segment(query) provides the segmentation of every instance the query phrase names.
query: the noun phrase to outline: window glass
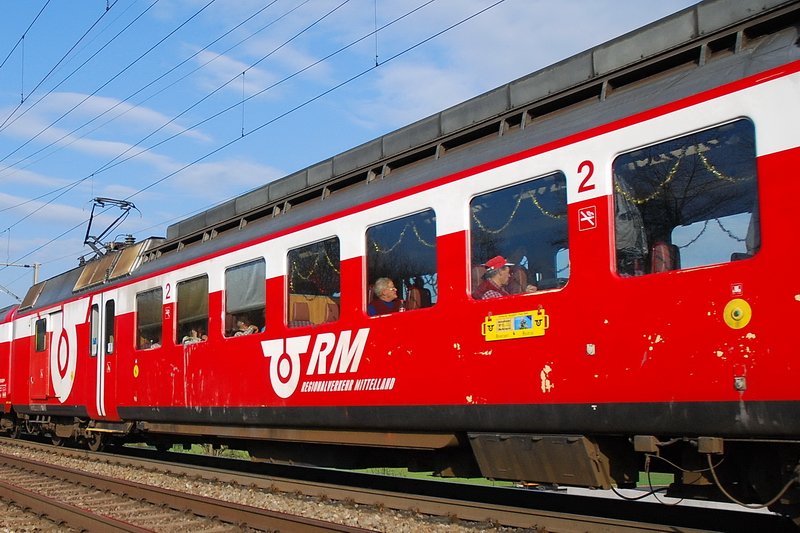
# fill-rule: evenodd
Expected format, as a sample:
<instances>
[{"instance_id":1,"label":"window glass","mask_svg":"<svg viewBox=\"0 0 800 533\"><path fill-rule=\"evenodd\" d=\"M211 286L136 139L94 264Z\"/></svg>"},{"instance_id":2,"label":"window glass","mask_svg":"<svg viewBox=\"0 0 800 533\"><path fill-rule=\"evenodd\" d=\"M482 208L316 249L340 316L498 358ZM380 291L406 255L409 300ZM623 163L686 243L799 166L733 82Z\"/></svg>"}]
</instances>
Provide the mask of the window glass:
<instances>
[{"instance_id":1,"label":"window glass","mask_svg":"<svg viewBox=\"0 0 800 533\"><path fill-rule=\"evenodd\" d=\"M436 218L433 210L429 209L422 212L373 226L366 231L367 249L367 312L371 315L385 314L401 310L413 310L431 306L436 302L438 294L437 259L436 250Z\"/></svg>"},{"instance_id":2,"label":"window glass","mask_svg":"<svg viewBox=\"0 0 800 533\"><path fill-rule=\"evenodd\" d=\"M42 318L43 319L38 319L35 323L35 352L41 352L45 351L46 347L46 319Z\"/></svg>"},{"instance_id":3,"label":"window glass","mask_svg":"<svg viewBox=\"0 0 800 533\"><path fill-rule=\"evenodd\" d=\"M97 304L93 304L91 308L90 317L90 357L96 357L98 354L99 326L99 308Z\"/></svg>"},{"instance_id":4,"label":"window glass","mask_svg":"<svg viewBox=\"0 0 800 533\"><path fill-rule=\"evenodd\" d=\"M235 336L259 332L263 330L265 321L265 261L261 259L226 269L225 275L225 336Z\"/></svg>"},{"instance_id":5,"label":"window glass","mask_svg":"<svg viewBox=\"0 0 800 533\"><path fill-rule=\"evenodd\" d=\"M289 251L287 258L288 283L287 314L289 327L297 327L339 320L340 272L339 239L335 237Z\"/></svg>"},{"instance_id":6,"label":"window glass","mask_svg":"<svg viewBox=\"0 0 800 533\"><path fill-rule=\"evenodd\" d=\"M207 340L208 326L208 276L204 276L177 283L177 311L176 344L187 344Z\"/></svg>"},{"instance_id":7,"label":"window glass","mask_svg":"<svg viewBox=\"0 0 800 533\"><path fill-rule=\"evenodd\" d=\"M115 304L114 300L108 300L105 304L105 317L104 346L105 354L111 354L114 350L115 326Z\"/></svg>"},{"instance_id":8,"label":"window glass","mask_svg":"<svg viewBox=\"0 0 800 533\"><path fill-rule=\"evenodd\" d=\"M161 287L136 294L137 320L137 349L147 349L160 347L162 339L162 325L161 314L163 297Z\"/></svg>"},{"instance_id":9,"label":"window glass","mask_svg":"<svg viewBox=\"0 0 800 533\"><path fill-rule=\"evenodd\" d=\"M472 272L471 277L473 297L480 299L526 293L563 287L569 278L570 268L568 249L568 233L566 179L564 173L558 172L477 196L471 201L471 252Z\"/></svg>"},{"instance_id":10,"label":"window glass","mask_svg":"<svg viewBox=\"0 0 800 533\"><path fill-rule=\"evenodd\" d=\"M743 119L734 122L623 154L614 161L615 239L617 271L621 276L633 276L721 263L747 258L755 254L760 246L756 168L753 123Z\"/></svg>"}]
</instances>

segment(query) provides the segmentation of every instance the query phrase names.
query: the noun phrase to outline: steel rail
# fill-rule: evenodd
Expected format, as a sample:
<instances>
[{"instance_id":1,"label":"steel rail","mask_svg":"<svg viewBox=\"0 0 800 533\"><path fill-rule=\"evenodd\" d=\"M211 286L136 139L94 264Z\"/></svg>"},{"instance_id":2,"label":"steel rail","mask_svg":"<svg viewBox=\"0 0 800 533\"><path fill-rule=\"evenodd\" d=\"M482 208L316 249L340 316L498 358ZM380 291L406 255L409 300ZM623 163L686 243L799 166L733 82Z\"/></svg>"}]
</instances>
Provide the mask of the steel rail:
<instances>
[{"instance_id":1,"label":"steel rail","mask_svg":"<svg viewBox=\"0 0 800 533\"><path fill-rule=\"evenodd\" d=\"M526 492L511 490L505 496L520 497L500 505L481 500L482 496L472 497L447 497L451 483L426 482L435 485L434 489L420 489L415 493L405 492L407 479L396 480L386 487L351 486L352 480L330 480L334 475L353 475L348 472L329 472L329 480L320 478L296 479L289 478L290 473L277 474L260 472L266 464L226 459L226 466L212 466L195 464L210 461L209 457L175 453L168 459L134 448L124 448L127 455L90 453L84 450L57 448L47 445L36 445L26 441L0 439L0 442L124 466L174 475L182 475L211 482L226 483L293 495L297 494L329 501L335 501L436 516L452 517L460 520L494 524L508 527L537 528L549 531L575 531L597 532L620 531L687 532L719 531L723 522L732 520L742 527L776 531L783 530L783 523L776 516L756 517L740 512L717 512L712 520L705 518L704 525L692 524L694 518L683 517L682 525L662 523L653 514L663 515L665 507L654 504L633 504L650 507L649 518L635 517L630 513L593 513L591 506L617 507L629 502L554 494L541 494L543 500L557 501L556 507L543 502L544 508L534 508L528 503L520 505L517 500L525 500ZM382 476L365 476L376 479ZM675 507L672 512L681 511Z\"/></svg>"},{"instance_id":2,"label":"steel rail","mask_svg":"<svg viewBox=\"0 0 800 533\"><path fill-rule=\"evenodd\" d=\"M111 530L123 532L138 533L150 532L151 530L109 517L92 513L86 509L68 504L46 496L0 480L0 499L14 504L40 517L44 517L58 524L63 524L80 531L104 533Z\"/></svg>"},{"instance_id":3,"label":"steel rail","mask_svg":"<svg viewBox=\"0 0 800 533\"><path fill-rule=\"evenodd\" d=\"M87 473L74 469L16 457L0 454L0 464L86 486L158 505L166 506L172 509L233 524L243 528L250 528L264 530L300 530L311 533L320 533L334 531L350 533L362 533L369 530L279 512L266 510L235 503L227 502L96 474ZM80 513L87 514L86 509L78 509L78 516L74 513L65 513L63 520L71 525L76 521L78 530L87 527L78 522ZM46 497L25 490L33 500ZM122 531L152 531L136 527L136 529L122 529ZM65 508L77 509L67 504L60 504ZM98 530L109 531L107 526ZM25 506L35 507L26 503Z\"/></svg>"}]
</instances>

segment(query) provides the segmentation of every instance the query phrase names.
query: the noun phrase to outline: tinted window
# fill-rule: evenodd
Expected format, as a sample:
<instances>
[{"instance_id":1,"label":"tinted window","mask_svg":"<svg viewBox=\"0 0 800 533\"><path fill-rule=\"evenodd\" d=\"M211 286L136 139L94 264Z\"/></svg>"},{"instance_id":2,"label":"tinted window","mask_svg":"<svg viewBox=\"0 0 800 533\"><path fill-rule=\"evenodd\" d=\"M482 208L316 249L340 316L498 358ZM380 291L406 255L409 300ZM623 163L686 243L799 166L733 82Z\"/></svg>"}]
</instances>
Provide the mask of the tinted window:
<instances>
[{"instance_id":1,"label":"tinted window","mask_svg":"<svg viewBox=\"0 0 800 533\"><path fill-rule=\"evenodd\" d=\"M99 323L99 308L97 304L91 306L90 321L90 356L95 357L98 355Z\"/></svg>"},{"instance_id":2,"label":"tinted window","mask_svg":"<svg viewBox=\"0 0 800 533\"><path fill-rule=\"evenodd\" d=\"M105 353L110 354L114 352L115 326L115 304L114 300L108 300L105 304L105 328L104 335Z\"/></svg>"},{"instance_id":3,"label":"tinted window","mask_svg":"<svg viewBox=\"0 0 800 533\"><path fill-rule=\"evenodd\" d=\"M225 306L226 310L225 325L225 336L231 336L263 330L265 320L265 261L261 259L226 269L225 275Z\"/></svg>"},{"instance_id":4,"label":"tinted window","mask_svg":"<svg viewBox=\"0 0 800 533\"><path fill-rule=\"evenodd\" d=\"M367 302L380 297L372 289L376 280L383 278L391 279L397 289L398 297L403 300L405 309L410 310L431 306L437 301L438 287L436 243L436 217L432 209L373 226L367 230Z\"/></svg>"},{"instance_id":5,"label":"tinted window","mask_svg":"<svg viewBox=\"0 0 800 533\"><path fill-rule=\"evenodd\" d=\"M288 252L287 308L288 324L291 328L339 320L340 272L339 239L334 237L329 239L291 250Z\"/></svg>"},{"instance_id":6,"label":"tinted window","mask_svg":"<svg viewBox=\"0 0 800 533\"><path fill-rule=\"evenodd\" d=\"M194 279L178 282L177 287L177 314L176 343L189 343L207 339L208 327L208 276L203 276Z\"/></svg>"},{"instance_id":7,"label":"tinted window","mask_svg":"<svg viewBox=\"0 0 800 533\"><path fill-rule=\"evenodd\" d=\"M162 300L162 288L158 288L136 294L137 318L137 337L136 345L137 349L147 349L160 347L162 338L162 322L161 318Z\"/></svg>"},{"instance_id":8,"label":"tinted window","mask_svg":"<svg viewBox=\"0 0 800 533\"><path fill-rule=\"evenodd\" d=\"M472 289L476 297L480 297L476 292L487 275L486 262L499 256L514 264L510 269L510 277L504 288L510 295L557 288L563 286L569 277L568 233L566 179L563 173L559 172L477 196L471 201L471 235Z\"/></svg>"},{"instance_id":9,"label":"tinted window","mask_svg":"<svg viewBox=\"0 0 800 533\"><path fill-rule=\"evenodd\" d=\"M747 120L739 120L731 123L660 143L619 156L614 162L615 240L617 271L621 276L633 276L727 262L747 258L755 254L760 246L760 231L758 217L757 179L753 124Z\"/></svg>"},{"instance_id":10,"label":"tinted window","mask_svg":"<svg viewBox=\"0 0 800 533\"><path fill-rule=\"evenodd\" d=\"M36 321L35 324L35 352L41 352L45 351L46 347L46 319L43 318Z\"/></svg>"}]
</instances>

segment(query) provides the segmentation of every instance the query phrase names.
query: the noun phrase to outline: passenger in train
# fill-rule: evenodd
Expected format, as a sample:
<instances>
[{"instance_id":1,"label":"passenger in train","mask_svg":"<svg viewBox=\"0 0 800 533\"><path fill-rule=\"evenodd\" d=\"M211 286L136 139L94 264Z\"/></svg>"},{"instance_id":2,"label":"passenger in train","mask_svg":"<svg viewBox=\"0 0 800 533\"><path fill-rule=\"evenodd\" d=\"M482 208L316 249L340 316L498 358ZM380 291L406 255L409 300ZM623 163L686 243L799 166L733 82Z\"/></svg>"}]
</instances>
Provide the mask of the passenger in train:
<instances>
[{"instance_id":1,"label":"passenger in train","mask_svg":"<svg viewBox=\"0 0 800 533\"><path fill-rule=\"evenodd\" d=\"M250 323L249 318L243 316L238 319L236 324L237 330L234 335L235 336L250 335L258 332L258 327Z\"/></svg>"},{"instance_id":2,"label":"passenger in train","mask_svg":"<svg viewBox=\"0 0 800 533\"><path fill-rule=\"evenodd\" d=\"M411 288L411 291L415 290L419 291L420 299L420 303L419 307L423 308L432 306L432 298L431 291L425 287L424 282L421 276L417 276L414 283Z\"/></svg>"},{"instance_id":3,"label":"passenger in train","mask_svg":"<svg viewBox=\"0 0 800 533\"><path fill-rule=\"evenodd\" d=\"M513 294L518 294L534 292L538 290L537 286L529 283L529 274L528 269L523 266L523 259L527 259L527 254L524 247L518 246L509 256L508 260L513 266L509 267L510 273L509 281L505 288L508 293Z\"/></svg>"},{"instance_id":4,"label":"passenger in train","mask_svg":"<svg viewBox=\"0 0 800 533\"><path fill-rule=\"evenodd\" d=\"M508 285L511 280L512 273L511 267L515 266L514 263L509 263L503 255L498 255L488 260L482 265L486 270L483 275L483 280L475 291L474 298L477 300L488 300L492 298L500 298L504 296L510 296L513 294L508 289ZM521 292L536 292L537 288L536 285L525 284L525 290Z\"/></svg>"},{"instance_id":5,"label":"passenger in train","mask_svg":"<svg viewBox=\"0 0 800 533\"><path fill-rule=\"evenodd\" d=\"M136 349L149 349L158 348L161 346L160 339L153 339L155 340L147 339L144 335L140 335L139 342Z\"/></svg>"},{"instance_id":6,"label":"passenger in train","mask_svg":"<svg viewBox=\"0 0 800 533\"><path fill-rule=\"evenodd\" d=\"M474 295L475 299L488 299L509 296L510 294L505 287L509 282L511 273L510 268L513 264L508 262L504 257L498 255L485 262L482 266L487 269L483 275L483 280L477 288Z\"/></svg>"},{"instance_id":7,"label":"passenger in train","mask_svg":"<svg viewBox=\"0 0 800 533\"><path fill-rule=\"evenodd\" d=\"M391 279L383 277L376 280L373 287L374 297L367 307L368 316L372 316L387 314L405 310L403 301L398 298L397 289Z\"/></svg>"},{"instance_id":8,"label":"passenger in train","mask_svg":"<svg viewBox=\"0 0 800 533\"><path fill-rule=\"evenodd\" d=\"M199 328L193 327L189 331L182 339L182 344L190 344L199 342L207 339L206 335L206 339L203 338L204 336Z\"/></svg>"}]
</instances>

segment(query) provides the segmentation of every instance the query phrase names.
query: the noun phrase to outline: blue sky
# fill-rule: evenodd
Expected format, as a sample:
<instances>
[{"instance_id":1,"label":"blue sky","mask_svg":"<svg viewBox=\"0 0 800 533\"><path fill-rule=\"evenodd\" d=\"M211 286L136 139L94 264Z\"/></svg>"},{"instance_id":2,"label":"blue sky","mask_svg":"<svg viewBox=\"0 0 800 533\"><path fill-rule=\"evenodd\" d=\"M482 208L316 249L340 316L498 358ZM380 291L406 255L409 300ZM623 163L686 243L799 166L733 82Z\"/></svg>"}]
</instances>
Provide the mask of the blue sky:
<instances>
[{"instance_id":1,"label":"blue sky","mask_svg":"<svg viewBox=\"0 0 800 533\"><path fill-rule=\"evenodd\" d=\"M696 3L689 0L563 0L559 2L528 0L420 0L22 0L4 2L0 34L0 263L41 264L40 280L77 266L77 258L92 251L83 242L94 197L128 199L138 207L108 239L130 233L137 239L164 235L169 224L360 144ZM0 307L22 298L32 282L32 269L0 266ZM111 210L103 219L108 222L119 214Z\"/></svg>"}]
</instances>

